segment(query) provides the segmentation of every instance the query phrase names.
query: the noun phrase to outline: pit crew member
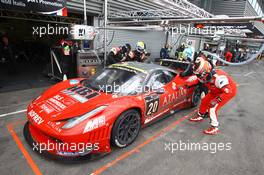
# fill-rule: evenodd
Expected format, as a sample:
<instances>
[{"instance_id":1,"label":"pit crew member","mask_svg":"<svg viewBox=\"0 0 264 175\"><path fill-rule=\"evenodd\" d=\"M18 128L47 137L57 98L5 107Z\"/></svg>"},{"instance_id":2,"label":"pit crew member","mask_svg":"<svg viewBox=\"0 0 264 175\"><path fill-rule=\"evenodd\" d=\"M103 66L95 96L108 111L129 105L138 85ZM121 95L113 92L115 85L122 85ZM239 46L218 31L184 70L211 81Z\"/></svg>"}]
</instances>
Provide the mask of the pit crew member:
<instances>
[{"instance_id":1,"label":"pit crew member","mask_svg":"<svg viewBox=\"0 0 264 175\"><path fill-rule=\"evenodd\" d=\"M200 105L199 110L197 115L189 119L192 122L197 122L202 121L207 114L209 115L211 123L211 127L203 131L205 134L214 135L218 133L219 131L218 113L220 109L232 99L236 95L237 91L236 83L234 81L227 73L219 69L213 69L210 63L199 56L194 63L193 71L197 76L200 82L204 84L208 88L208 92L204 98L203 97Z\"/></svg>"},{"instance_id":2,"label":"pit crew member","mask_svg":"<svg viewBox=\"0 0 264 175\"><path fill-rule=\"evenodd\" d=\"M147 53L146 50L146 44L142 41L138 42L137 41L136 48L133 52L132 50L129 54L129 57L130 61L144 62L144 61L146 58Z\"/></svg>"},{"instance_id":3,"label":"pit crew member","mask_svg":"<svg viewBox=\"0 0 264 175\"><path fill-rule=\"evenodd\" d=\"M123 45L125 46L113 47L108 55L107 59L107 63L105 64L109 65L124 61L126 61L131 50L131 46L132 45L128 44Z\"/></svg>"}]
</instances>

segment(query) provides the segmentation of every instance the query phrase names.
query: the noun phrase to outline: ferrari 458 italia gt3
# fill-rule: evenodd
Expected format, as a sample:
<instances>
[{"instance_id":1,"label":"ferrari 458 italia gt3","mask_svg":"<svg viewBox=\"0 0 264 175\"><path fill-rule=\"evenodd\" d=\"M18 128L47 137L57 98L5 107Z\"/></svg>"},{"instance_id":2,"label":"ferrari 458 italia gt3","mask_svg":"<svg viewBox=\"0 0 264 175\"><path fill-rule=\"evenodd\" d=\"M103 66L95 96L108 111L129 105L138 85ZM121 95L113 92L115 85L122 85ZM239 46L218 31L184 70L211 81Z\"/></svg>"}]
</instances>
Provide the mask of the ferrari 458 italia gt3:
<instances>
[{"instance_id":1,"label":"ferrari 458 italia gt3","mask_svg":"<svg viewBox=\"0 0 264 175\"><path fill-rule=\"evenodd\" d=\"M184 77L179 76L178 72L169 68L153 64L129 62L112 65L88 79L73 79L64 81L55 85L44 92L29 104L27 111L27 117L28 121L25 125L24 130L24 136L31 146L40 152L44 152L59 156L70 157L82 156L93 153L103 153L111 151L111 146L122 148L127 146L134 142L142 128L148 124L158 119L174 110L195 106L199 103L200 97L200 93L197 87L198 81L195 75Z\"/></svg>"}]
</instances>

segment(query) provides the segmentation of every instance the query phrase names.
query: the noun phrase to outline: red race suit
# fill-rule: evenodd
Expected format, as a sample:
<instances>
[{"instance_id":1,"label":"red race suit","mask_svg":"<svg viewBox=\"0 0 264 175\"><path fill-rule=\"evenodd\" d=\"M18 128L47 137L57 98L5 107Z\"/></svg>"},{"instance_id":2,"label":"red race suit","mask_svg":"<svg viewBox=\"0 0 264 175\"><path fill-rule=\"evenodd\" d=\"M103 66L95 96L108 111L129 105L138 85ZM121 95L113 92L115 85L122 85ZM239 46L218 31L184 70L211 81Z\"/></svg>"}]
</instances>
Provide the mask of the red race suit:
<instances>
[{"instance_id":1,"label":"red race suit","mask_svg":"<svg viewBox=\"0 0 264 175\"><path fill-rule=\"evenodd\" d=\"M237 92L237 88L236 84L232 78L225 72L221 70L218 69L214 71L212 78L210 81L205 83L205 85L208 89L208 94L202 99L201 104L199 109L199 113L202 115L206 114L208 112L211 121L211 125L217 128L219 124L218 119L218 111L235 96Z\"/></svg>"}]
</instances>

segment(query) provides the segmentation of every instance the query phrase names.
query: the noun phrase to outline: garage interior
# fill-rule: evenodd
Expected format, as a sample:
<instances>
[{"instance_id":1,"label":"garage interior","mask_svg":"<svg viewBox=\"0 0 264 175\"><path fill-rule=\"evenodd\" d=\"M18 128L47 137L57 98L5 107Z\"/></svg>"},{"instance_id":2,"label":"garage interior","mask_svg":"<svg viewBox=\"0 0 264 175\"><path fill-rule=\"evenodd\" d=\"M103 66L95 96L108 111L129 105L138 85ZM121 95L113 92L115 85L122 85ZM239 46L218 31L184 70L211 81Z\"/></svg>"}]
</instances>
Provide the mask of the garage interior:
<instances>
[{"instance_id":1,"label":"garage interior","mask_svg":"<svg viewBox=\"0 0 264 175\"><path fill-rule=\"evenodd\" d=\"M204 136L201 131L208 126L209 118L201 123L191 123L187 120L198 110L193 108L175 112L154 122L142 130L134 143L123 149L112 148L112 153L90 155L78 160L55 160L41 156L29 147L23 135L23 127L26 121L26 110L29 103L34 99L38 97L47 89L60 81L49 76L47 72L50 71L50 49L66 36L61 35L37 37L32 34L32 26L42 26L48 24L66 26L70 24L83 24L83 2L77 0L67 1L68 17L49 18L45 15L38 15L40 19L31 18L24 13L25 17L16 19L6 16L5 10L0 9L0 32L8 35L10 43L14 46L16 63L10 67L0 63L0 138L1 142L0 147L1 154L0 173L5 174L25 174L29 175L54 174L89 174L93 175L102 174L112 175L121 174L183 174L195 174L199 175L212 174L220 175L225 174L262 175L264 170L264 146L263 112L264 96L261 92L264 87L264 64L263 59L255 59L251 62L240 66L222 65L218 67L231 75L238 85L238 93L235 99L223 108L220 113L221 131L217 136ZM234 49L238 46L244 49L249 49L254 54L258 52L264 43L264 32L263 13L259 14L264 10L264 0L238 0L234 1L208 0L189 0L186 6L185 0L172 1L168 0L128 0L108 1L108 19L107 26L104 26L105 0L86 0L87 20L87 25L96 27L100 31L91 44L92 49L103 55L107 53L112 47L119 46L129 42L134 49L137 41L145 40L147 51L151 53L151 62L159 57L160 50L167 42L173 46L171 52L173 58L176 50L187 39L194 41L194 46L197 51L203 50L207 43L212 51L218 49L221 41L212 39L216 36L192 35L183 35L167 36L163 28L176 26L180 24L189 25L201 24L209 25L222 23L226 24L235 23L239 27L241 23L252 25L243 37L237 35L231 36L222 36L221 40ZM210 145L222 143L230 143L232 149L228 151L175 151L167 149L166 145L180 142L187 143L214 143ZM215 16L217 15L229 15L220 21ZM190 8L197 10L190 13ZM108 28L105 35L104 27ZM259 4L253 6L254 2ZM191 2L191 7L187 5Z\"/></svg>"},{"instance_id":2,"label":"garage interior","mask_svg":"<svg viewBox=\"0 0 264 175\"><path fill-rule=\"evenodd\" d=\"M68 17L49 17L40 14L36 14L29 16L29 13L8 11L2 14L3 15L0 21L0 30L1 36L8 36L9 42L11 46L13 54L14 59L14 63L10 66L6 64L0 64L1 68L0 85L3 88L0 88L0 92L7 92L26 89L35 88L46 87L58 82L57 80L52 79L47 75L50 71L50 49L55 46L59 45L60 39L69 37L62 34L56 34L52 36L46 34L40 37L38 33L34 34L34 29L42 27L50 26L54 27L67 27L70 23L75 23L77 24L83 22L82 14L74 12L68 14ZM92 25L93 21L92 17L88 15L87 20L89 25Z\"/></svg>"}]
</instances>

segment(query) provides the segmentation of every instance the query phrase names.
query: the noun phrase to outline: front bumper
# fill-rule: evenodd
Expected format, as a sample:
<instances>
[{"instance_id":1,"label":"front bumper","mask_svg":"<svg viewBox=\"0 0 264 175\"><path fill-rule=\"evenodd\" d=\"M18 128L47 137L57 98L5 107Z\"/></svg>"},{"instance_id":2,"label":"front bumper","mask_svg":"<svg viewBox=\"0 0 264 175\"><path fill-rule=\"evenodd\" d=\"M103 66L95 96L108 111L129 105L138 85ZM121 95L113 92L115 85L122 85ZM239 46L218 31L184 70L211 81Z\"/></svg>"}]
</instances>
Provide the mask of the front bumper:
<instances>
[{"instance_id":1,"label":"front bumper","mask_svg":"<svg viewBox=\"0 0 264 175\"><path fill-rule=\"evenodd\" d=\"M109 139L103 139L99 141L95 138L95 137L100 135L97 134L91 134L90 136L86 141L86 143L81 144L81 146L82 147L76 146L79 145L78 142L68 143L45 134L29 122L27 122L24 127L24 136L28 144L32 147L33 151L35 151L43 155L53 158L75 157L81 157L94 153L101 153L110 152L110 144ZM104 138L108 138L106 133Z\"/></svg>"}]
</instances>

